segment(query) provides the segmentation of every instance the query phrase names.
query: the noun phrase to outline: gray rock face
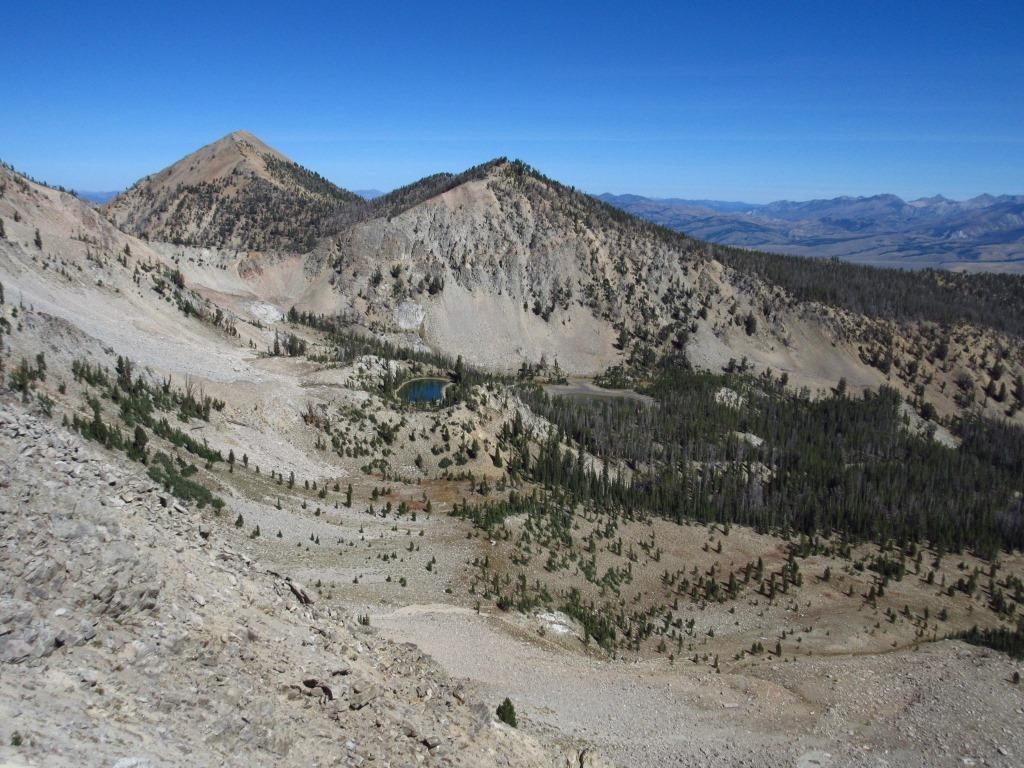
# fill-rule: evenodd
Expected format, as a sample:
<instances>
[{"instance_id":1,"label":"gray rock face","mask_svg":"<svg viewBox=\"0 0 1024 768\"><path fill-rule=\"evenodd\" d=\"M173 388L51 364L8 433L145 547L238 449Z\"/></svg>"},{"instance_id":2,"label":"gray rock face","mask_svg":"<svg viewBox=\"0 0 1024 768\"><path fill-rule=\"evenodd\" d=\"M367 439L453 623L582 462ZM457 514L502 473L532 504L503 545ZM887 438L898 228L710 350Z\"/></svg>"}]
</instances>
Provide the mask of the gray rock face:
<instances>
[{"instance_id":1,"label":"gray rock face","mask_svg":"<svg viewBox=\"0 0 1024 768\"><path fill-rule=\"evenodd\" d=\"M349 699L349 705L352 710L359 710L376 700L381 694L381 690L376 684L365 681L360 681L352 685L352 692Z\"/></svg>"},{"instance_id":2,"label":"gray rock face","mask_svg":"<svg viewBox=\"0 0 1024 768\"><path fill-rule=\"evenodd\" d=\"M292 593L299 601L303 605L309 605L314 604L315 600L311 593L301 584L290 579L287 581L288 586Z\"/></svg>"}]
</instances>

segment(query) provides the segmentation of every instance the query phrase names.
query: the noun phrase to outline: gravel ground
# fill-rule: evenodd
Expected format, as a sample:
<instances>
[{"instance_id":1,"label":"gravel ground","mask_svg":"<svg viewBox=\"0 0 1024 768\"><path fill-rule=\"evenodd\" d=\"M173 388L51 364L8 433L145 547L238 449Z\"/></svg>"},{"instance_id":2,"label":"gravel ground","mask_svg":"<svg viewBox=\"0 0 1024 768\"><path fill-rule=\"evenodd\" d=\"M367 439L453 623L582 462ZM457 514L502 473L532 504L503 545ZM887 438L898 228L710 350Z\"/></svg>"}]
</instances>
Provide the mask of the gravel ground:
<instances>
[{"instance_id":1,"label":"gravel ground","mask_svg":"<svg viewBox=\"0 0 1024 768\"><path fill-rule=\"evenodd\" d=\"M1020 765L1024 752L1024 692L1009 681L1016 666L1006 656L952 641L938 643L916 652L818 658L771 664L749 674L716 674L681 664L604 662L538 637L534 627L513 620L447 608L411 607L373 617L373 623L395 640L413 642L437 659L448 672L488 699L509 695L518 706L527 730L540 734L559 733L587 740L621 766L775 766L779 765L880 766Z\"/></svg>"}]
</instances>

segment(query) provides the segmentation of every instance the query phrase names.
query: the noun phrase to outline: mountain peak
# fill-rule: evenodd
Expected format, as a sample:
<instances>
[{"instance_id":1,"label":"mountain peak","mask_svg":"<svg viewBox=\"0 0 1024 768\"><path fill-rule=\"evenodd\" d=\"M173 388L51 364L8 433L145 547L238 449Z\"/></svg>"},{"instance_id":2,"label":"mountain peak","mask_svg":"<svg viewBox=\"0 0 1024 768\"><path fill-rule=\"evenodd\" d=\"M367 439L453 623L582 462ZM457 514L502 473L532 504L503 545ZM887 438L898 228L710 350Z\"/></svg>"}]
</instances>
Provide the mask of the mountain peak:
<instances>
[{"instance_id":1,"label":"mountain peak","mask_svg":"<svg viewBox=\"0 0 1024 768\"><path fill-rule=\"evenodd\" d=\"M211 245L255 250L306 249L326 231L327 223L345 206L364 203L361 198L299 165L246 130L236 130L195 151L158 172L144 178L106 205L107 214L117 226L139 236L184 244Z\"/></svg>"},{"instance_id":2,"label":"mountain peak","mask_svg":"<svg viewBox=\"0 0 1024 768\"><path fill-rule=\"evenodd\" d=\"M224 139L228 139L236 141L245 141L262 143L255 135L248 131L243 129L233 131L225 136Z\"/></svg>"},{"instance_id":3,"label":"mountain peak","mask_svg":"<svg viewBox=\"0 0 1024 768\"><path fill-rule=\"evenodd\" d=\"M250 132L245 130L237 130L206 146L213 147L223 148L232 146L242 151L251 148L260 153L270 153L278 156L285 157L280 152L267 144Z\"/></svg>"}]
</instances>

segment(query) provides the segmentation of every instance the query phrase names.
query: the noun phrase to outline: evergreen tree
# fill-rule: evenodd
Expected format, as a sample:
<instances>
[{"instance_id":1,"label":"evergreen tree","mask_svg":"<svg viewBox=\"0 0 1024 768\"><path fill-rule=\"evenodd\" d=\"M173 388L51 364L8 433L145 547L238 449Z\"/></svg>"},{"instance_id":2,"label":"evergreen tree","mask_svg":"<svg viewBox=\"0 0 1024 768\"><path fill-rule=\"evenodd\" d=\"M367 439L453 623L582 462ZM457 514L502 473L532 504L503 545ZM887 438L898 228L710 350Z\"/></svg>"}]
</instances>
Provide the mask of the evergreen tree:
<instances>
[{"instance_id":1,"label":"evergreen tree","mask_svg":"<svg viewBox=\"0 0 1024 768\"><path fill-rule=\"evenodd\" d=\"M147 435L141 424L136 424L134 431L133 440L129 453L129 457L144 463L146 462L146 448L148 440Z\"/></svg>"},{"instance_id":2,"label":"evergreen tree","mask_svg":"<svg viewBox=\"0 0 1024 768\"><path fill-rule=\"evenodd\" d=\"M517 727L518 723L515 708L510 699L507 696L502 703L498 707L496 713L499 719L504 723L512 727Z\"/></svg>"}]
</instances>

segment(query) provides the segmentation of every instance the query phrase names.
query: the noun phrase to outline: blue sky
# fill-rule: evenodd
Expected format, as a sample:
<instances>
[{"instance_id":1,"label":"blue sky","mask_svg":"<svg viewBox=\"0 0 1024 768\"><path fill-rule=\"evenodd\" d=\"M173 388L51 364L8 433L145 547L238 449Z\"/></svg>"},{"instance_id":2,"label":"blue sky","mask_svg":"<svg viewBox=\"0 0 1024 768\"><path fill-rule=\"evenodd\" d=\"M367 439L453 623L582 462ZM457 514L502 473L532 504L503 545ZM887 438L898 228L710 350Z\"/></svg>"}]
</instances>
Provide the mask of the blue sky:
<instances>
[{"instance_id":1,"label":"blue sky","mask_svg":"<svg viewBox=\"0 0 1024 768\"><path fill-rule=\"evenodd\" d=\"M1024 193L1024 2L602 3L340 3L186 2L26 2L7 4L0 67L0 158L45 181L88 190L118 189L232 130L243 128L344 187L387 189L440 170L456 171L498 155L520 157L549 175L588 191L760 201L893 192L908 198L938 193L960 198L982 193Z\"/></svg>"}]
</instances>

